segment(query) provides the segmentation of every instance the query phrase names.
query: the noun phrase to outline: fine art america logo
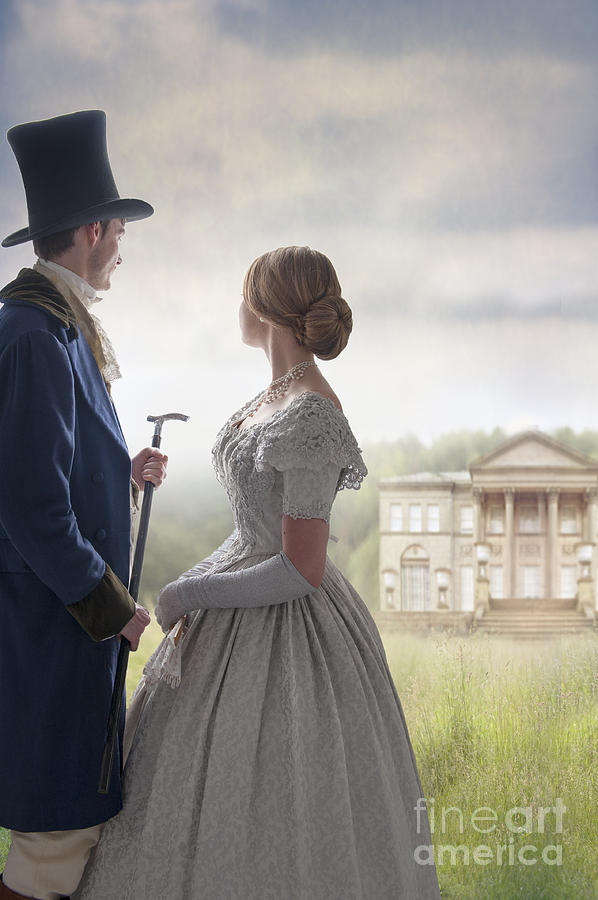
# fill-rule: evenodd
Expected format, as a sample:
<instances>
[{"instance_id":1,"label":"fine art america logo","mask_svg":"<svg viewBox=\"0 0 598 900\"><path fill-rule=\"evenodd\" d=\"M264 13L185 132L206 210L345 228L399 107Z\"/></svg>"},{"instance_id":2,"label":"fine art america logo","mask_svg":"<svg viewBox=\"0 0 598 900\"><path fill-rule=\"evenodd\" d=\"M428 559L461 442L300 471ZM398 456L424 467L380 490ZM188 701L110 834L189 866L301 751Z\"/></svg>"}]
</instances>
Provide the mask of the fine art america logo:
<instances>
[{"instance_id":1,"label":"fine art america logo","mask_svg":"<svg viewBox=\"0 0 598 900\"><path fill-rule=\"evenodd\" d=\"M503 834L502 823L509 834L507 842L481 843L471 846L465 843L453 844L422 843L414 848L414 858L419 865L442 864L448 862L452 865L487 865L494 862L498 865L522 865L531 866L541 862L549 866L562 865L562 843L543 844L539 846L531 841L515 847L515 835L528 834L544 834L546 824L552 827L554 835L563 834L563 816L566 810L561 798L557 798L554 805L536 808L535 814L532 806L510 808L506 812L501 823L498 812L490 807L478 807L469 817L468 823L479 834L490 835L499 828ZM448 824L452 829L458 826L460 835L464 833L465 817L460 807L442 808L440 818L440 834L446 834ZM427 834L425 826L426 798L418 798L415 810L418 835ZM436 817L433 798L428 800L427 811L431 835L435 835Z\"/></svg>"}]
</instances>

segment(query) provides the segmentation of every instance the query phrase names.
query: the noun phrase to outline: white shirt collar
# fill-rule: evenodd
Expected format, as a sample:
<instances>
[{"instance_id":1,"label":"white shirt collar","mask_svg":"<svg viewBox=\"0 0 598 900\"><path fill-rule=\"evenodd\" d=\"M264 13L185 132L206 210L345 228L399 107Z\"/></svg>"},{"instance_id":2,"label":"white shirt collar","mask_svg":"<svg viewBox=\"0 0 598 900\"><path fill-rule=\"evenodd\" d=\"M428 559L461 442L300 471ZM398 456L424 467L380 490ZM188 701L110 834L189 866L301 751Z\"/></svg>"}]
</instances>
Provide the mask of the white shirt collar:
<instances>
[{"instance_id":1,"label":"white shirt collar","mask_svg":"<svg viewBox=\"0 0 598 900\"><path fill-rule=\"evenodd\" d=\"M39 261L41 264L57 274L64 280L77 296L84 304L88 308L93 304L99 302L102 298L97 296L96 290L86 281L73 271L53 261L40 258Z\"/></svg>"}]
</instances>

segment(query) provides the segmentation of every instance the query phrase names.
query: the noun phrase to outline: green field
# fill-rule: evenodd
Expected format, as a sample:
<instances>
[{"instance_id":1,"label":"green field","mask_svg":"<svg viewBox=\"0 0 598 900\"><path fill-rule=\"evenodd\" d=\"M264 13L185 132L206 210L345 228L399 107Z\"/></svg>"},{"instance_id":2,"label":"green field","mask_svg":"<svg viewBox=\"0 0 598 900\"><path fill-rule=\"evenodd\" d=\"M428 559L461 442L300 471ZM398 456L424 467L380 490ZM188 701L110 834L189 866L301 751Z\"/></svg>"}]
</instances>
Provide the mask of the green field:
<instances>
[{"instance_id":1,"label":"green field","mask_svg":"<svg viewBox=\"0 0 598 900\"><path fill-rule=\"evenodd\" d=\"M463 900L509 900L528 898L535 900L593 900L598 898L596 807L598 796L598 640L592 636L541 642L521 642L487 637L414 639L403 635L383 635L389 664L403 704L426 797L434 799L434 843L443 898ZM539 809L560 803L566 808L561 818L561 831L552 808L544 814L543 832ZM437 860L441 846L462 847L452 859L450 848ZM506 847L499 857L497 847Z\"/></svg>"},{"instance_id":2,"label":"green field","mask_svg":"<svg viewBox=\"0 0 598 900\"><path fill-rule=\"evenodd\" d=\"M389 663L403 706L430 810L434 811L432 840L443 897L458 900L558 900L596 900L598 896L596 809L598 798L598 640L593 635L545 642L517 642L495 638L442 636L426 638L400 634L383 634ZM161 636L154 622L141 650L131 656L128 683L129 695L140 675L145 660ZM554 808L562 807L560 827Z\"/></svg>"}]
</instances>

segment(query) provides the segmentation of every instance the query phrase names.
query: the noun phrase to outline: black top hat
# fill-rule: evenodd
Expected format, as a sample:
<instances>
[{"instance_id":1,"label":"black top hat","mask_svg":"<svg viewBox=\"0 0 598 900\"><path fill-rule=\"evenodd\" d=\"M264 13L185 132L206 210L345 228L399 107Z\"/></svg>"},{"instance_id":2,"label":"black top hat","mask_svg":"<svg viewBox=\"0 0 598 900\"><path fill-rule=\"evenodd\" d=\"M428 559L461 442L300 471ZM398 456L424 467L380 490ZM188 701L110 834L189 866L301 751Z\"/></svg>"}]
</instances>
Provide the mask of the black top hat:
<instances>
[{"instance_id":1,"label":"black top hat","mask_svg":"<svg viewBox=\"0 0 598 900\"><path fill-rule=\"evenodd\" d=\"M8 131L7 138L15 154L23 179L28 209L29 227L10 234L2 242L3 247L13 246L40 237L44 237L91 222L115 218L135 220L150 216L154 211L151 205L139 199L120 199L109 163L106 142L106 114L100 110L88 110L15 126Z\"/></svg>"}]
</instances>

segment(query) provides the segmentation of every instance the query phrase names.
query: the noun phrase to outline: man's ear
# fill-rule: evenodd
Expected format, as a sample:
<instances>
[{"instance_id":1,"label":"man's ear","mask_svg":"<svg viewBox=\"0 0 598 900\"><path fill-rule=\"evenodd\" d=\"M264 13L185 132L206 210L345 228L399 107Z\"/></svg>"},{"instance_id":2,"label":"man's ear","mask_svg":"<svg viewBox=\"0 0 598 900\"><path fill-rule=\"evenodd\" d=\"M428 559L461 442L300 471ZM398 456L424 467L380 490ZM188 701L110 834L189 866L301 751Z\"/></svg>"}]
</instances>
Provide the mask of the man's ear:
<instances>
[{"instance_id":1,"label":"man's ear","mask_svg":"<svg viewBox=\"0 0 598 900\"><path fill-rule=\"evenodd\" d=\"M80 227L84 230L86 239L91 250L96 245L101 237L101 223L99 221L87 224Z\"/></svg>"}]
</instances>

